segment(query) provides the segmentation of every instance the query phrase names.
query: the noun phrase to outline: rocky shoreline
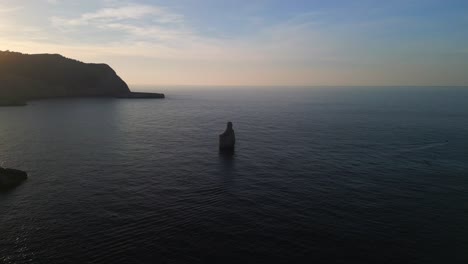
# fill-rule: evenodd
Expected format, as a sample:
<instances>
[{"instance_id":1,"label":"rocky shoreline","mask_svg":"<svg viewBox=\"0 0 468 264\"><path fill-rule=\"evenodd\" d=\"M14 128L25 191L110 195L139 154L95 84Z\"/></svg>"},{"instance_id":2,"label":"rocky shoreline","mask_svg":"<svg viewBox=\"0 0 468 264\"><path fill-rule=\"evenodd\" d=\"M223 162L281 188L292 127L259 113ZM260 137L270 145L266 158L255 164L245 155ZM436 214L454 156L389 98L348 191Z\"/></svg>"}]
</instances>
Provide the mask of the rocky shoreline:
<instances>
[{"instance_id":1,"label":"rocky shoreline","mask_svg":"<svg viewBox=\"0 0 468 264\"><path fill-rule=\"evenodd\" d=\"M127 99L164 99L165 95L161 93L136 92L129 92L131 93L113 96L110 98ZM36 99L34 99L26 100L28 99L8 98L0 98L0 107L10 107L27 106L27 101L34 100ZM72 97L49 97L52 98L74 98ZM100 97L102 96L88 96L89 98ZM41 99L49 99L47 98L38 98Z\"/></svg>"},{"instance_id":2,"label":"rocky shoreline","mask_svg":"<svg viewBox=\"0 0 468 264\"><path fill-rule=\"evenodd\" d=\"M161 93L157 93L139 92L130 92L130 93L122 95L123 96L117 96L117 98L121 98L126 99L124 98L133 99L161 99L165 98L165 95Z\"/></svg>"},{"instance_id":3,"label":"rocky shoreline","mask_svg":"<svg viewBox=\"0 0 468 264\"><path fill-rule=\"evenodd\" d=\"M7 107L16 106L26 106L27 104L26 100L14 98L15 99L10 98L4 99L6 98L0 98L0 106L9 106Z\"/></svg>"}]
</instances>

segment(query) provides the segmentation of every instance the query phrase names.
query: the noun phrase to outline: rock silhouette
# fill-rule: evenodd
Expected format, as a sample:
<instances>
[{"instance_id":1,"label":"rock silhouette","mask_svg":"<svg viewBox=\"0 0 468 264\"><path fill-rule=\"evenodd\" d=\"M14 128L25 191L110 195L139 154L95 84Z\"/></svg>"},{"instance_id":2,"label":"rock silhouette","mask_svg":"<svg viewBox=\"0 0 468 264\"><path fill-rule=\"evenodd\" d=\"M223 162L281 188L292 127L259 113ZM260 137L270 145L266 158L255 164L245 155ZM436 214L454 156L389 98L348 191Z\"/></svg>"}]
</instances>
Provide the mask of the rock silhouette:
<instances>
[{"instance_id":1,"label":"rock silhouette","mask_svg":"<svg viewBox=\"0 0 468 264\"><path fill-rule=\"evenodd\" d=\"M235 135L232 122L228 122L227 125L227 127L224 133L219 136L219 149L222 151L233 151L235 147Z\"/></svg>"},{"instance_id":2,"label":"rock silhouette","mask_svg":"<svg viewBox=\"0 0 468 264\"><path fill-rule=\"evenodd\" d=\"M7 51L0 51L0 106L6 106L25 105L26 101L34 99L65 97L105 97L128 98L164 98L164 94L154 93L133 93L126 84L108 64L101 64L85 63L64 57L58 54L35 54L31 55Z\"/></svg>"},{"instance_id":3,"label":"rock silhouette","mask_svg":"<svg viewBox=\"0 0 468 264\"><path fill-rule=\"evenodd\" d=\"M0 167L0 190L4 190L13 188L17 186L27 179L27 173L23 171L14 169L4 168Z\"/></svg>"}]
</instances>

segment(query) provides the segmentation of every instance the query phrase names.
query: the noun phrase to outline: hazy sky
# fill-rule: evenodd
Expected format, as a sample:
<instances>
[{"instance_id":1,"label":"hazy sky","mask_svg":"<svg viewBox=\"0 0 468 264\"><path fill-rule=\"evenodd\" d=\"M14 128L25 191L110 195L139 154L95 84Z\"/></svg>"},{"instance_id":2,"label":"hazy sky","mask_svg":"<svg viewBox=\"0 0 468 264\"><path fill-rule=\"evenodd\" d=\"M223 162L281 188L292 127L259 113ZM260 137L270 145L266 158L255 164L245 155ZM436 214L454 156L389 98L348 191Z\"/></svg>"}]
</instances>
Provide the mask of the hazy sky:
<instances>
[{"instance_id":1,"label":"hazy sky","mask_svg":"<svg viewBox=\"0 0 468 264\"><path fill-rule=\"evenodd\" d=\"M404 0L370 1L265 0L90 0L0 0L0 50L10 50L28 53L57 53L87 62L104 62L110 64L124 80L131 84L179 85L468 85L468 0Z\"/></svg>"}]
</instances>

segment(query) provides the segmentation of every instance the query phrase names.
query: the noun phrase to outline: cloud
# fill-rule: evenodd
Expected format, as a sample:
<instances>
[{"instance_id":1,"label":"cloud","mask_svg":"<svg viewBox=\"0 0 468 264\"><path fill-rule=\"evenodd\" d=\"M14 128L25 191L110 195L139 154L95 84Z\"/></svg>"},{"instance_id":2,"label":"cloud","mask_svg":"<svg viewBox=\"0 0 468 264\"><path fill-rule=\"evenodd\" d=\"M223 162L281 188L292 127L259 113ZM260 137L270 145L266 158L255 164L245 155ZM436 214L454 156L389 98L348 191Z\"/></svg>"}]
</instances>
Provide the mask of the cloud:
<instances>
[{"instance_id":1,"label":"cloud","mask_svg":"<svg viewBox=\"0 0 468 264\"><path fill-rule=\"evenodd\" d=\"M130 56L141 55L152 58L195 59L217 61L223 60L232 61L257 61L270 63L274 61L289 60L304 60L311 57L327 57L332 45L326 42L325 37L309 23L305 23L295 18L279 24L257 29L256 34L247 36L216 37L203 35L186 23L184 16L161 6L111 2L107 2L108 6L95 11L82 14L74 18L54 17L50 20L54 26L65 32L69 31L70 35L74 35L78 32L86 31L91 39L93 33L100 36L107 34L114 36L106 43L100 43L105 47L125 45L126 49L122 54ZM119 36L116 40L115 34ZM121 49L114 49L115 52Z\"/></svg>"},{"instance_id":2,"label":"cloud","mask_svg":"<svg viewBox=\"0 0 468 264\"><path fill-rule=\"evenodd\" d=\"M124 3L113 1L104 1L105 7L92 12L87 12L75 17L61 17L55 16L49 19L54 29L58 29L65 38L67 37L71 40L82 41L75 36L86 33L87 38L83 41L92 42L95 40L105 46L116 42L131 45L142 42L149 43L167 43L171 42L175 43L190 40L195 34L191 28L186 25L183 14L175 13L162 6L133 3Z\"/></svg>"},{"instance_id":3,"label":"cloud","mask_svg":"<svg viewBox=\"0 0 468 264\"><path fill-rule=\"evenodd\" d=\"M150 41L160 41L179 40L186 39L193 34L191 31L180 29L170 29L160 26L156 26L152 25L148 26L137 26L128 24L120 23L111 23L99 26L105 29L117 30L123 32L125 32L135 40Z\"/></svg>"},{"instance_id":4,"label":"cloud","mask_svg":"<svg viewBox=\"0 0 468 264\"><path fill-rule=\"evenodd\" d=\"M94 24L99 24L122 21L134 21L150 17L152 22L162 24L178 24L183 22L183 15L172 13L165 9L166 8L151 5L133 4L127 4L123 6L111 7L102 8L94 12L85 13L77 18L51 17L51 21L56 26L78 26Z\"/></svg>"},{"instance_id":5,"label":"cloud","mask_svg":"<svg viewBox=\"0 0 468 264\"><path fill-rule=\"evenodd\" d=\"M23 6L13 6L7 7L9 6L2 6L4 7L0 7L0 14L6 13L10 13L18 11L24 8Z\"/></svg>"}]
</instances>

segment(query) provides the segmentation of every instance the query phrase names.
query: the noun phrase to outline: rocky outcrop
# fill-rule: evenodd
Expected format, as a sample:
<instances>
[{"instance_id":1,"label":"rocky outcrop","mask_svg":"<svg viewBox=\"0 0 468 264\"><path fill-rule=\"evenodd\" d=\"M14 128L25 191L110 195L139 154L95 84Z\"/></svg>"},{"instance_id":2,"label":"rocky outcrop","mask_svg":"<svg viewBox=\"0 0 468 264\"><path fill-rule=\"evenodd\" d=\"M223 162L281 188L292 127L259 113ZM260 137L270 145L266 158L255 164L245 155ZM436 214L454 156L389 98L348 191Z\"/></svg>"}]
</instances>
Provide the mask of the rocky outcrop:
<instances>
[{"instance_id":1,"label":"rocky outcrop","mask_svg":"<svg viewBox=\"0 0 468 264\"><path fill-rule=\"evenodd\" d=\"M227 125L227 127L224 133L219 136L219 149L222 151L233 151L235 147L235 135L232 122L228 122Z\"/></svg>"},{"instance_id":2,"label":"rocky outcrop","mask_svg":"<svg viewBox=\"0 0 468 264\"><path fill-rule=\"evenodd\" d=\"M37 54L31 55L14 52L5 51L5 52L0 51L0 105L23 105L28 100L35 99L65 97L106 97L129 98L164 98L164 94L136 93L132 93L127 85L108 64L99 64L85 63L75 60L67 58L57 54Z\"/></svg>"},{"instance_id":3,"label":"rocky outcrop","mask_svg":"<svg viewBox=\"0 0 468 264\"><path fill-rule=\"evenodd\" d=\"M21 184L21 183L27 179L27 173L23 171L12 169L4 168L0 167L0 190L5 190L13 188Z\"/></svg>"},{"instance_id":4,"label":"rocky outcrop","mask_svg":"<svg viewBox=\"0 0 468 264\"><path fill-rule=\"evenodd\" d=\"M148 99L161 98L165 98L165 95L160 93L154 93L136 92L130 92L130 93L122 95L123 96L116 96L119 98L123 98L140 99Z\"/></svg>"},{"instance_id":5,"label":"rocky outcrop","mask_svg":"<svg viewBox=\"0 0 468 264\"><path fill-rule=\"evenodd\" d=\"M23 106L27 105L26 101L22 99L18 98L0 98L0 106Z\"/></svg>"}]
</instances>

